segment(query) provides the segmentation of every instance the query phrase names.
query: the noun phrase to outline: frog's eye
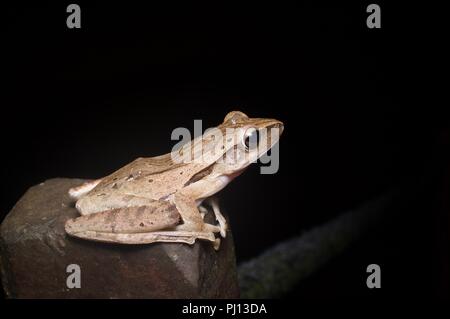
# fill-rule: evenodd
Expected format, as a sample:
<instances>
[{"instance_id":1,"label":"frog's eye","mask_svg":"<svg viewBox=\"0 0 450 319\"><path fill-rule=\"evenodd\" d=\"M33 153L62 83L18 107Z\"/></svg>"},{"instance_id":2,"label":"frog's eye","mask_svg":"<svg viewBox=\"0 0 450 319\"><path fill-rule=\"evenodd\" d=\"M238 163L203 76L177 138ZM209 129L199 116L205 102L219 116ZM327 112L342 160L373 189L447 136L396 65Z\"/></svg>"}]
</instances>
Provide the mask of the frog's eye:
<instances>
[{"instance_id":1,"label":"frog's eye","mask_svg":"<svg viewBox=\"0 0 450 319\"><path fill-rule=\"evenodd\" d=\"M254 128L249 128L245 133L243 137L243 143L247 151L249 150L253 150L258 147L258 145L260 141L260 135L259 131Z\"/></svg>"}]
</instances>

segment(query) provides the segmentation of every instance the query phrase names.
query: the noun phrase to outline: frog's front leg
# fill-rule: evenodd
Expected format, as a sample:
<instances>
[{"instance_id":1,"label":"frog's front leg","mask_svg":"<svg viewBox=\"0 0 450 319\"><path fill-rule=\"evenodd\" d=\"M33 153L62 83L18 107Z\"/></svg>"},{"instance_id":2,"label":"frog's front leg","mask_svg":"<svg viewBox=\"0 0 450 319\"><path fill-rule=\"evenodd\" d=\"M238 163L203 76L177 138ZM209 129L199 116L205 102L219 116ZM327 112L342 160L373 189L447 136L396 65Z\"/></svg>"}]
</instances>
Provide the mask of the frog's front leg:
<instances>
[{"instance_id":1,"label":"frog's front leg","mask_svg":"<svg viewBox=\"0 0 450 319\"><path fill-rule=\"evenodd\" d=\"M176 206L182 217L183 224L177 226L175 230L184 231L192 231L196 232L201 231L211 232L213 233L220 232L220 227L206 223L205 223L203 219L205 212L202 208L201 212L195 200L190 197L183 194L177 194L174 199Z\"/></svg>"},{"instance_id":2,"label":"frog's front leg","mask_svg":"<svg viewBox=\"0 0 450 319\"><path fill-rule=\"evenodd\" d=\"M217 197L211 197L207 199L207 204L209 204L213 210L215 217L219 224L221 236L225 238L226 236L226 231L228 227L227 222L225 218L221 212L220 209Z\"/></svg>"},{"instance_id":3,"label":"frog's front leg","mask_svg":"<svg viewBox=\"0 0 450 319\"><path fill-rule=\"evenodd\" d=\"M225 237L226 227L226 222L222 225L219 221L221 227L203 222L203 214L205 210L197 205L197 199L207 198L216 192L218 188L222 187L220 179L205 179L187 186L174 195L174 202L178 210L182 217L183 224L176 227L177 230L201 231L220 232L223 238ZM221 217L223 217L215 206L212 205L217 219L221 218L216 214L216 208Z\"/></svg>"}]
</instances>

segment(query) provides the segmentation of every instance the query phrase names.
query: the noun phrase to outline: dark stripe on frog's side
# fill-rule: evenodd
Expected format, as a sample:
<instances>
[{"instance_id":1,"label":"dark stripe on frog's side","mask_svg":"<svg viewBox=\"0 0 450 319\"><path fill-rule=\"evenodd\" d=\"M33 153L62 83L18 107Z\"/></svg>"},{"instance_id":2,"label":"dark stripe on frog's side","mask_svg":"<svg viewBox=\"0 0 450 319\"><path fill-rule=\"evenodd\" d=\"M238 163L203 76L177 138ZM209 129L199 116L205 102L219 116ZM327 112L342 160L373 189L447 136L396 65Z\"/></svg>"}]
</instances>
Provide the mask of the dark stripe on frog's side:
<instances>
[{"instance_id":1,"label":"dark stripe on frog's side","mask_svg":"<svg viewBox=\"0 0 450 319\"><path fill-rule=\"evenodd\" d=\"M210 175L213 170L215 163L214 163L196 173L184 184L184 188L185 187L200 180L209 175Z\"/></svg>"}]
</instances>

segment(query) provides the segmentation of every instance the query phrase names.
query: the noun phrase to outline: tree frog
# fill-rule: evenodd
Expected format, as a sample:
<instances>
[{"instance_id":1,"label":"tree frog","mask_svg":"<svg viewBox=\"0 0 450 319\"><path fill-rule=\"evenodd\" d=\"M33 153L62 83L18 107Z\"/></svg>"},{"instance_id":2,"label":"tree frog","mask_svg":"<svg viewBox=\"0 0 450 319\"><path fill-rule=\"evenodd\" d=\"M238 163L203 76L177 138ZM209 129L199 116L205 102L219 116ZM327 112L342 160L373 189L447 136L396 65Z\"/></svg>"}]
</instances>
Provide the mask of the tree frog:
<instances>
[{"instance_id":1,"label":"tree frog","mask_svg":"<svg viewBox=\"0 0 450 319\"><path fill-rule=\"evenodd\" d=\"M216 200L212 197L272 147L278 140L284 127L282 122L275 119L251 118L239 111L234 111L227 114L222 124L187 143L184 147L161 156L137 159L107 176L70 189L68 194L76 200L75 207L82 216L66 221L65 230L69 235L90 240L126 244L145 244L157 242L170 242L192 244L198 239L210 241L216 250L220 247L220 236L226 238L227 222L221 213ZM204 200L208 200L219 225L204 222L203 218L207 210L203 205Z\"/></svg>"}]
</instances>

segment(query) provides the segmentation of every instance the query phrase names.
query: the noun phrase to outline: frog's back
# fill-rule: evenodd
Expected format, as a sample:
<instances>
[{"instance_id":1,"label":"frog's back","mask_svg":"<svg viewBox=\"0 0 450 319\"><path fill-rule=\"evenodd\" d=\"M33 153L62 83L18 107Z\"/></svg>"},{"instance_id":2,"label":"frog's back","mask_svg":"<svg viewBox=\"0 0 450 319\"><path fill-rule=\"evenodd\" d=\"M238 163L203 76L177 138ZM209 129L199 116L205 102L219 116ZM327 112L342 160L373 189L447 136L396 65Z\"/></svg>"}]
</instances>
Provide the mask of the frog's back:
<instances>
[{"instance_id":1,"label":"frog's back","mask_svg":"<svg viewBox=\"0 0 450 319\"><path fill-rule=\"evenodd\" d=\"M94 196L106 192L117 192L158 199L176 191L176 184L166 179L169 174L162 174L169 171L183 170L185 164L175 163L172 160L170 154L149 158L138 158L135 160L102 179L101 182L88 194ZM182 175L177 178L183 178Z\"/></svg>"},{"instance_id":2,"label":"frog's back","mask_svg":"<svg viewBox=\"0 0 450 319\"><path fill-rule=\"evenodd\" d=\"M152 175L172 169L177 165L180 165L173 162L169 154L161 156L148 158L140 157L120 168L111 174L103 178L97 187L98 188L116 183L122 180L130 181L144 175Z\"/></svg>"}]
</instances>

